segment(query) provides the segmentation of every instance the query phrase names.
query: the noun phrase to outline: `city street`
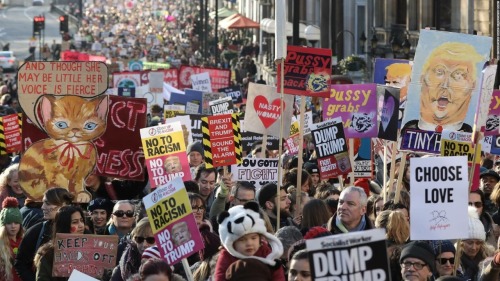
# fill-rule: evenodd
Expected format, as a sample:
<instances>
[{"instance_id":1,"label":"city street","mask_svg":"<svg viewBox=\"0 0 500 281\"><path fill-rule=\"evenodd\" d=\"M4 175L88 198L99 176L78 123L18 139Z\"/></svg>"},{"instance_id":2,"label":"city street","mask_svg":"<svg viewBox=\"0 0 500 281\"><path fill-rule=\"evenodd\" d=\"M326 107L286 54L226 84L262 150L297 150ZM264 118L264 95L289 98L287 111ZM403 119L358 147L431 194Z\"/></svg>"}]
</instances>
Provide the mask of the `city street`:
<instances>
[{"instance_id":1,"label":"city street","mask_svg":"<svg viewBox=\"0 0 500 281\"><path fill-rule=\"evenodd\" d=\"M46 5L44 6L16 7L7 7L1 10L0 11L0 43L3 45L10 43L10 50L12 51L21 63L25 58L29 56L28 46L33 30L33 16L45 15L45 29L41 37L41 44L46 43L50 46L54 39L60 44L61 38L59 31L59 25L58 14L50 14L50 6ZM36 53L36 57L38 60L39 54L40 41L37 45ZM39 38L37 35L37 41Z\"/></svg>"}]
</instances>

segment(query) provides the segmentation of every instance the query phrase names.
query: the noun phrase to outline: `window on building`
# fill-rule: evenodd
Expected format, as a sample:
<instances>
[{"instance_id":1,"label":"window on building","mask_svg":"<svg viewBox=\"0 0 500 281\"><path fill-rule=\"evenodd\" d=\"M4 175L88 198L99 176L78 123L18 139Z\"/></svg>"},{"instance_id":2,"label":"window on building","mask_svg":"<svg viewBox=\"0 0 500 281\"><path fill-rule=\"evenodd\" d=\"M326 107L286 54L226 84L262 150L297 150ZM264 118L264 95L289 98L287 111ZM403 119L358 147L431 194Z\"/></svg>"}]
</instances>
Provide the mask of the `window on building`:
<instances>
[{"instance_id":1,"label":"window on building","mask_svg":"<svg viewBox=\"0 0 500 281\"><path fill-rule=\"evenodd\" d=\"M399 24L406 25L407 21L407 0L397 0L396 17L396 24Z\"/></svg>"},{"instance_id":2,"label":"window on building","mask_svg":"<svg viewBox=\"0 0 500 281\"><path fill-rule=\"evenodd\" d=\"M452 1L450 0L434 0L433 19L433 23L437 30L441 30L452 31L451 29L452 5Z\"/></svg>"}]
</instances>

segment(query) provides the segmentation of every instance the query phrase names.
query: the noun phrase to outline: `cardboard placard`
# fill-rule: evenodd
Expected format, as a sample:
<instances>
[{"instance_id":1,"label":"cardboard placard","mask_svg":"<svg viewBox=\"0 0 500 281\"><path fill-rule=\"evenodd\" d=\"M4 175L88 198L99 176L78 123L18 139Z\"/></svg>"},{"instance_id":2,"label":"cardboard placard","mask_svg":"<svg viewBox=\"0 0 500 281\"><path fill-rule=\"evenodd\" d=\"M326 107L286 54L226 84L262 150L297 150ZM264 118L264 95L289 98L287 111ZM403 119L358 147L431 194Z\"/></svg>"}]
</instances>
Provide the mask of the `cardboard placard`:
<instances>
[{"instance_id":1,"label":"cardboard placard","mask_svg":"<svg viewBox=\"0 0 500 281\"><path fill-rule=\"evenodd\" d=\"M4 141L5 146L0 147L1 153L10 153L21 152L22 148L22 144L21 129L19 125L19 119L18 114L9 114L0 118L0 131L4 132L1 136L3 143Z\"/></svg>"},{"instance_id":2,"label":"cardboard placard","mask_svg":"<svg viewBox=\"0 0 500 281\"><path fill-rule=\"evenodd\" d=\"M215 116L202 117L202 127L205 162L207 168L231 165L241 163L241 140L239 119L237 114L227 114Z\"/></svg>"},{"instance_id":3,"label":"cardboard placard","mask_svg":"<svg viewBox=\"0 0 500 281\"><path fill-rule=\"evenodd\" d=\"M53 277L68 277L72 274L73 270L77 270L87 275L101 279L105 269L112 269L117 265L118 236L109 235L75 234L68 234L56 233L54 248L54 260L52 273Z\"/></svg>"},{"instance_id":4,"label":"cardboard placard","mask_svg":"<svg viewBox=\"0 0 500 281\"><path fill-rule=\"evenodd\" d=\"M327 120L333 118L340 117L344 123L344 131L347 138L352 138L377 137L377 132L378 116L377 109L377 88L376 84L336 84L331 86L331 95L323 101L323 120Z\"/></svg>"},{"instance_id":5,"label":"cardboard placard","mask_svg":"<svg viewBox=\"0 0 500 281\"><path fill-rule=\"evenodd\" d=\"M353 232L306 240L306 248L308 253L311 272L312 276L312 280L390 280L390 275L389 262L387 254L385 233L384 229L374 229L365 231Z\"/></svg>"},{"instance_id":6,"label":"cardboard placard","mask_svg":"<svg viewBox=\"0 0 500 281\"><path fill-rule=\"evenodd\" d=\"M173 265L204 248L204 244L199 231L184 184L179 176L164 185L159 186L152 192L143 198L147 214L160 253L163 258L169 265Z\"/></svg>"},{"instance_id":7,"label":"cardboard placard","mask_svg":"<svg viewBox=\"0 0 500 281\"><path fill-rule=\"evenodd\" d=\"M278 182L278 159L268 158L243 158L241 164L234 166L232 166L231 170L233 177L233 181L247 181L253 184L256 188L258 190L267 183L272 182Z\"/></svg>"},{"instance_id":8,"label":"cardboard placard","mask_svg":"<svg viewBox=\"0 0 500 281\"><path fill-rule=\"evenodd\" d=\"M190 169L186 153L186 142L180 122L176 122L147 128L143 128L140 132L144 151L146 165L148 170L151 188L155 188L158 186L163 185L170 181L176 177L180 177L184 181L191 180L191 176Z\"/></svg>"},{"instance_id":9,"label":"cardboard placard","mask_svg":"<svg viewBox=\"0 0 500 281\"><path fill-rule=\"evenodd\" d=\"M468 216L467 210L468 206L468 179L467 156L452 156L448 157L410 158L410 184L412 188L412 193L410 199L410 213L419 215L410 217L410 237L414 240L446 240L468 238L468 224L463 222Z\"/></svg>"},{"instance_id":10,"label":"cardboard placard","mask_svg":"<svg viewBox=\"0 0 500 281\"><path fill-rule=\"evenodd\" d=\"M196 74L192 74L191 76L192 88L195 90L206 92L212 92L212 88L209 74L208 72L204 72L202 73Z\"/></svg>"}]
</instances>

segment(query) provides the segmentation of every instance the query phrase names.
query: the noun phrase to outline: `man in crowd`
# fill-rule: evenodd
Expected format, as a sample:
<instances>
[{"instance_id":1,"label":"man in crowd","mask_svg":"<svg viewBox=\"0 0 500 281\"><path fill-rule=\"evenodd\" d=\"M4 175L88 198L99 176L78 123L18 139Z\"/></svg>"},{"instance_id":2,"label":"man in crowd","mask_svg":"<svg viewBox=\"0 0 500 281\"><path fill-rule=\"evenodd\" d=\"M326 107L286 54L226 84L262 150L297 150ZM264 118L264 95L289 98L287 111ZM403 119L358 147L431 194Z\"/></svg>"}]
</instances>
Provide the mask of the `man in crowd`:
<instances>
[{"instance_id":1,"label":"man in crowd","mask_svg":"<svg viewBox=\"0 0 500 281\"><path fill-rule=\"evenodd\" d=\"M292 218L290 214L290 207L291 203L283 186L280 186L280 192L281 193L277 194L277 185L274 183L268 183L261 188L258 195L258 201L260 206L269 217L269 218L275 232L277 229L277 219L278 207L280 211L280 222L279 227L294 225Z\"/></svg>"},{"instance_id":2,"label":"man in crowd","mask_svg":"<svg viewBox=\"0 0 500 281\"><path fill-rule=\"evenodd\" d=\"M367 196L365 192L361 187L351 186L343 190L340 195L336 214L328 221L327 228L334 234L336 234L366 230L374 228L370 220L366 214Z\"/></svg>"},{"instance_id":3,"label":"man in crowd","mask_svg":"<svg viewBox=\"0 0 500 281\"><path fill-rule=\"evenodd\" d=\"M114 204L110 200L103 198L96 198L89 202L88 209L90 216L90 222L89 226L92 233L100 235L104 234L106 228L106 224L110 218L112 209Z\"/></svg>"},{"instance_id":4,"label":"man in crowd","mask_svg":"<svg viewBox=\"0 0 500 281\"><path fill-rule=\"evenodd\" d=\"M195 180L199 186L199 193L203 198L205 200L207 213L209 213L211 206L215 199L215 193L214 191L217 178L216 170L213 168L206 168L205 164L201 164L196 168L195 173Z\"/></svg>"},{"instance_id":5,"label":"man in crowd","mask_svg":"<svg viewBox=\"0 0 500 281\"><path fill-rule=\"evenodd\" d=\"M492 201L491 202L490 196L496 184L500 181L500 177L498 173L493 170L486 170L480 174L480 188L483 192L485 196L485 204L484 209L488 214L493 215L498 209Z\"/></svg>"},{"instance_id":6,"label":"man in crowd","mask_svg":"<svg viewBox=\"0 0 500 281\"><path fill-rule=\"evenodd\" d=\"M430 279L433 275L434 270L435 256L433 250L426 242L419 241L415 241L406 245L403 249L400 256L401 272L404 281L423 281L432 280Z\"/></svg>"}]
</instances>

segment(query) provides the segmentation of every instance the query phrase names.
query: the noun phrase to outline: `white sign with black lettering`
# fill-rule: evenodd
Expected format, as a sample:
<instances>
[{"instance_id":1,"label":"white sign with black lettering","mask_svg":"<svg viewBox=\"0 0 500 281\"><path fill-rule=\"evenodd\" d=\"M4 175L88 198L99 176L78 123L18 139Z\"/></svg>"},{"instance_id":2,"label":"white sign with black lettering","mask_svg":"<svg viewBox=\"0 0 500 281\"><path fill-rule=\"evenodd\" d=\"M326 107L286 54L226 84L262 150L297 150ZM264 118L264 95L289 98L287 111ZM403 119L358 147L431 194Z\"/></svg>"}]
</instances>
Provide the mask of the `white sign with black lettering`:
<instances>
[{"instance_id":1,"label":"white sign with black lettering","mask_svg":"<svg viewBox=\"0 0 500 281\"><path fill-rule=\"evenodd\" d=\"M383 229L373 229L371 230L341 234L306 240L306 248L308 253L311 272L312 276L312 280L321 281L365 280L376 281L383 281L390 280L390 273L386 247L385 232Z\"/></svg>"},{"instance_id":2,"label":"white sign with black lettering","mask_svg":"<svg viewBox=\"0 0 500 281\"><path fill-rule=\"evenodd\" d=\"M192 74L191 76L192 88L195 90L206 92L212 92L212 89L210 77L208 72L204 72L202 73L196 74Z\"/></svg>"},{"instance_id":3,"label":"white sign with black lettering","mask_svg":"<svg viewBox=\"0 0 500 281\"><path fill-rule=\"evenodd\" d=\"M232 181L247 181L253 183L257 190L258 190L264 185L269 182L278 182L278 158L244 158L241 164L232 166L231 170L233 176Z\"/></svg>"},{"instance_id":4,"label":"white sign with black lettering","mask_svg":"<svg viewBox=\"0 0 500 281\"><path fill-rule=\"evenodd\" d=\"M231 114L235 111L234 110L233 102L231 97L226 97L212 101L209 102L210 110L213 116L214 115L227 114Z\"/></svg>"},{"instance_id":5,"label":"white sign with black lettering","mask_svg":"<svg viewBox=\"0 0 500 281\"><path fill-rule=\"evenodd\" d=\"M467 210L468 206L468 175L467 156L449 156L443 157L410 158L410 186L412 187L410 201L410 236L412 240L446 240L467 238L468 232L468 227L467 220L468 214Z\"/></svg>"}]
</instances>

